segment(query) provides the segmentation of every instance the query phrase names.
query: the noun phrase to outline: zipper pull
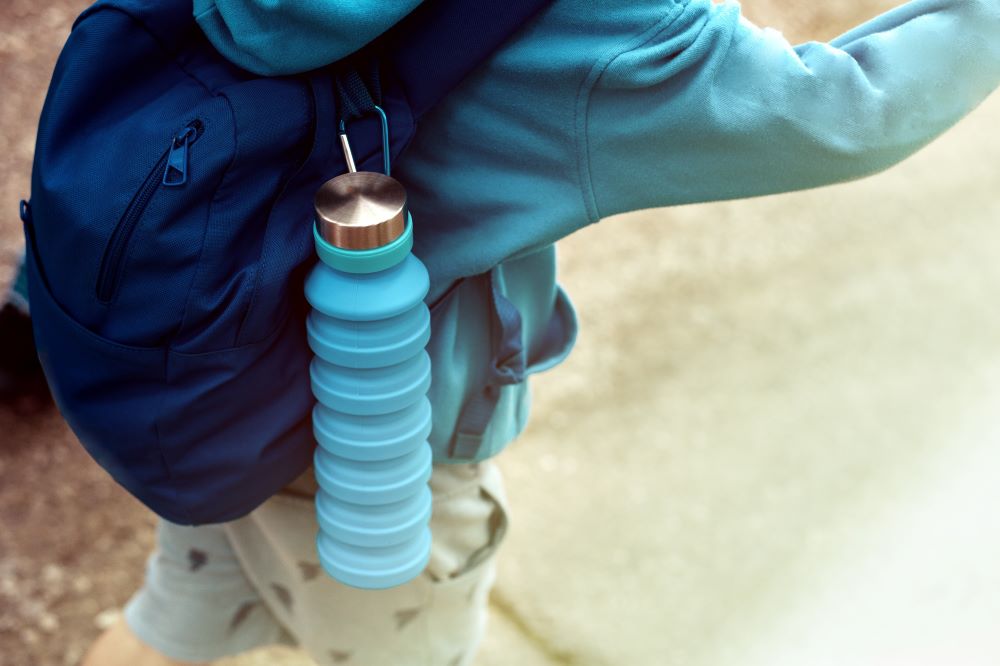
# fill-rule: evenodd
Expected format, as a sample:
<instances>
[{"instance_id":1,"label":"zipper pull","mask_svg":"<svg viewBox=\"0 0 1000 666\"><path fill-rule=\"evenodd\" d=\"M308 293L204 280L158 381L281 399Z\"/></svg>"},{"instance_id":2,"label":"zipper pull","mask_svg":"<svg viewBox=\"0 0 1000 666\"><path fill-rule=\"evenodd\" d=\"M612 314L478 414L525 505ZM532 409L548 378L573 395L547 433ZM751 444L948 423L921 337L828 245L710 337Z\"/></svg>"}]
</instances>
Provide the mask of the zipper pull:
<instances>
[{"instance_id":1,"label":"zipper pull","mask_svg":"<svg viewBox=\"0 0 1000 666\"><path fill-rule=\"evenodd\" d=\"M190 143L197 133L197 128L193 126L188 126L172 140L162 181L163 185L169 187L177 187L186 184L188 177L188 151Z\"/></svg>"}]
</instances>

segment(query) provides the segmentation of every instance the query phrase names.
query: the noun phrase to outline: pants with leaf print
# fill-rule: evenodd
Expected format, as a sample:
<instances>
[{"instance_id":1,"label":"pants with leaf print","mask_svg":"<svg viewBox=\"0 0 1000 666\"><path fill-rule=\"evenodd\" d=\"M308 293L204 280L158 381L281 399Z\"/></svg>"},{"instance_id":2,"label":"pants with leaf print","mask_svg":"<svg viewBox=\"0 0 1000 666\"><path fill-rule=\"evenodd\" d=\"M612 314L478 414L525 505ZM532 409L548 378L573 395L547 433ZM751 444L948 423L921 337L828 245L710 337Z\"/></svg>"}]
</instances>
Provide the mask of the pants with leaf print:
<instances>
[{"instance_id":1,"label":"pants with leaf print","mask_svg":"<svg viewBox=\"0 0 1000 666\"><path fill-rule=\"evenodd\" d=\"M489 592L495 578L495 557L508 525L507 502L499 469L490 461L475 464L435 465L430 483L433 494L431 562L420 576L405 585L386 590L360 590L333 581L319 567L315 550L316 521L313 504L311 472L244 518L222 525L183 527L160 520L157 549L149 559L145 584L125 607L125 620L140 639L171 658L189 661L208 661L263 645L281 643L302 646L320 666L334 664L376 666L469 666L484 634Z\"/></svg>"}]
</instances>

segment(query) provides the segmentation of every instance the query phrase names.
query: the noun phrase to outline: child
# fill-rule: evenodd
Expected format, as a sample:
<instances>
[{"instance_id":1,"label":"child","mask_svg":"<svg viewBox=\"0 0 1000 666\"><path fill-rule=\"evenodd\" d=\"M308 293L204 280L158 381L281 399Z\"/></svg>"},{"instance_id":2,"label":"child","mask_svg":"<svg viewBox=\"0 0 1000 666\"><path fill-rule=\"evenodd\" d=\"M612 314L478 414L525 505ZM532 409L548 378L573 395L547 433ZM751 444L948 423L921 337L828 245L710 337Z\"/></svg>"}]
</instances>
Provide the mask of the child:
<instances>
[{"instance_id":1,"label":"child","mask_svg":"<svg viewBox=\"0 0 1000 666\"><path fill-rule=\"evenodd\" d=\"M830 42L791 46L775 31L758 29L740 16L738 5L696 0L557 0L439 105L426 120L394 173L407 187L416 226L416 252L432 272L432 301L455 283L465 304L479 298L467 279L502 262L505 293L522 315L526 350L535 370L557 364L573 344L572 310L555 286L554 241L607 216L638 209L767 194L823 185L875 173L910 155L967 114L1000 83L1000 0L914 0ZM317 573L312 551L313 520L308 478L243 519L221 526L182 528L161 522L159 549L150 561L146 584L129 603L124 624L99 639L84 665L163 664L204 661L269 642L299 642L320 664L470 664L481 636L493 563L507 521L500 478L492 464L435 467L434 552L428 574L395 590L368 593L345 588ZM336 60L391 25L402 10L378 2L220 0L195 3L199 22L220 51L238 63L265 75L301 71ZM556 309L562 308L566 326L546 328Z\"/></svg>"}]
</instances>

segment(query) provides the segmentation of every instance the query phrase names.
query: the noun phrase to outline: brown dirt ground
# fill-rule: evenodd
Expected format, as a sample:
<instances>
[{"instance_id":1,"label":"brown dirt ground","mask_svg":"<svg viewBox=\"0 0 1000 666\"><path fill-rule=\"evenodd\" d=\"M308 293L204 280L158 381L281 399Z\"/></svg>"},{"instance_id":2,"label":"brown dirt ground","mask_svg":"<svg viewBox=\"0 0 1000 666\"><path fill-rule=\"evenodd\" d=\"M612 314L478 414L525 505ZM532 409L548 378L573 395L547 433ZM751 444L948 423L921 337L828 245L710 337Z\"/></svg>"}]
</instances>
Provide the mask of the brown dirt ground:
<instances>
[{"instance_id":1,"label":"brown dirt ground","mask_svg":"<svg viewBox=\"0 0 1000 666\"><path fill-rule=\"evenodd\" d=\"M119 488L88 457L54 409L28 415L0 408L0 662L5 666L74 665L92 639L141 582L144 559L153 544L153 516ZM8 282L22 244L15 205L27 193L36 125L50 73L74 17L89 3L79 0L5 0L0 6L0 80L0 210L6 211L0 218L0 285ZM758 0L745 2L745 12L759 22L781 28L792 41L831 38L857 20L892 6L887 0L839 0L818 6L786 0Z\"/></svg>"}]
</instances>

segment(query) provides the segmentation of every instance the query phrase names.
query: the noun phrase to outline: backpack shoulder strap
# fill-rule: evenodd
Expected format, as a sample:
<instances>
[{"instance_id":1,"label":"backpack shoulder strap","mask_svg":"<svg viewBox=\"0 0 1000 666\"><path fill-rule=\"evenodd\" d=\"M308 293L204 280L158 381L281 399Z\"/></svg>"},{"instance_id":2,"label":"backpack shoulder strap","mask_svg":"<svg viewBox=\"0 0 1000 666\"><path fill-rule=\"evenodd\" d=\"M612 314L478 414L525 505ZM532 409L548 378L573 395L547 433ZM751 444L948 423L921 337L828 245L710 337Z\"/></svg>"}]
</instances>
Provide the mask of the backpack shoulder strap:
<instances>
[{"instance_id":1,"label":"backpack shoulder strap","mask_svg":"<svg viewBox=\"0 0 1000 666\"><path fill-rule=\"evenodd\" d=\"M552 0L426 0L386 35L390 61L406 95L415 118L419 118L450 91L458 85L465 76L483 62L525 23Z\"/></svg>"}]
</instances>

